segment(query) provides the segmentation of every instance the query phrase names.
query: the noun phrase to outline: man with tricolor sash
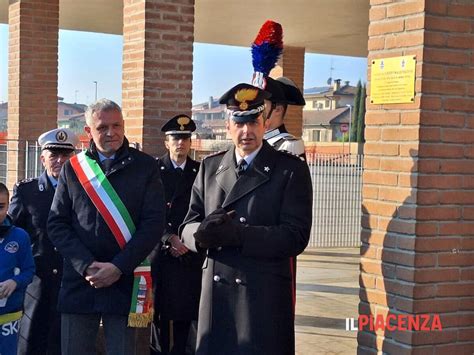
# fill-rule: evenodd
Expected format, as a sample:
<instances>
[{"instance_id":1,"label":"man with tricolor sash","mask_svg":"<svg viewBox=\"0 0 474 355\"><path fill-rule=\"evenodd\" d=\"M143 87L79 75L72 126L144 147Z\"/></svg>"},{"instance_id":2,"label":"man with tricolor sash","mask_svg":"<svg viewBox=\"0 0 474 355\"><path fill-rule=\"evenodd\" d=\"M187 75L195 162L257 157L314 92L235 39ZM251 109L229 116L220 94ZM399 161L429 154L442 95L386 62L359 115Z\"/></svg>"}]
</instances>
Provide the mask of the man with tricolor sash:
<instances>
[{"instance_id":1,"label":"man with tricolor sash","mask_svg":"<svg viewBox=\"0 0 474 355\"><path fill-rule=\"evenodd\" d=\"M102 99L87 108L85 131L91 140L89 149L73 157L63 166L48 221L48 235L65 260L62 283L59 295L58 307L62 315L61 343L63 354L96 354L95 343L100 321L103 323L107 354L134 354L135 327L146 327L152 318L151 281L149 262L144 261L158 242L163 231L164 217L164 203L163 190L157 165L152 157L131 147L124 135L124 123L120 107L110 100Z\"/></svg>"}]
</instances>

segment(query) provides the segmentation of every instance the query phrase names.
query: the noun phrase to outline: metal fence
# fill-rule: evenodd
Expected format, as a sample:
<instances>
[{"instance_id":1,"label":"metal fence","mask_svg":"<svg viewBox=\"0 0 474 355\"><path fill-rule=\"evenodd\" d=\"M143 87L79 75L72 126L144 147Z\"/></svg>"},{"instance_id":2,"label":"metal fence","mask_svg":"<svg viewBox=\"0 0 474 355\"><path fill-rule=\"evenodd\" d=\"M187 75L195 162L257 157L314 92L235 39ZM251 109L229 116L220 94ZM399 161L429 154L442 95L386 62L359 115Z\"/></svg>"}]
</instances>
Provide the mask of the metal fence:
<instances>
[{"instance_id":1,"label":"metal fence","mask_svg":"<svg viewBox=\"0 0 474 355\"><path fill-rule=\"evenodd\" d=\"M360 246L361 216L361 202L363 159L362 155L315 155L308 156L308 163L311 174L313 186L313 222L309 247L355 247Z\"/></svg>"},{"instance_id":2,"label":"metal fence","mask_svg":"<svg viewBox=\"0 0 474 355\"><path fill-rule=\"evenodd\" d=\"M0 144L0 182L6 184L7 176L7 155L8 157L7 150L7 145L5 144Z\"/></svg>"},{"instance_id":3,"label":"metal fence","mask_svg":"<svg viewBox=\"0 0 474 355\"><path fill-rule=\"evenodd\" d=\"M39 157L41 152L40 146L34 141L20 141L10 140L0 144L0 182L6 184L9 171L8 170L8 157L9 153L19 152L24 153L25 158L24 162L25 178L28 178L38 176L43 170L42 164ZM15 143L10 145L10 148L8 143ZM15 145L15 148L11 147Z\"/></svg>"},{"instance_id":4,"label":"metal fence","mask_svg":"<svg viewBox=\"0 0 474 355\"><path fill-rule=\"evenodd\" d=\"M313 222L309 247L356 247L360 245L361 206L362 175L363 169L363 156L354 154L350 155L310 154L307 157L313 185ZM21 150L26 152L24 164L25 170L25 178L34 177L40 175L43 169L40 159L41 148L34 140L19 145ZM7 164L8 153L7 144L3 142L0 146L0 181L6 183L7 173L8 175Z\"/></svg>"},{"instance_id":5,"label":"metal fence","mask_svg":"<svg viewBox=\"0 0 474 355\"><path fill-rule=\"evenodd\" d=\"M8 140L3 143L0 143L0 182L6 183L9 172L8 169L8 153L20 152L22 156L24 153L24 162L23 168L25 172L25 179L38 176L42 173L44 169L40 159L41 152L41 148L37 141L24 141ZM84 148L82 143L81 143L78 151ZM12 186L7 186L8 188L12 188Z\"/></svg>"}]
</instances>

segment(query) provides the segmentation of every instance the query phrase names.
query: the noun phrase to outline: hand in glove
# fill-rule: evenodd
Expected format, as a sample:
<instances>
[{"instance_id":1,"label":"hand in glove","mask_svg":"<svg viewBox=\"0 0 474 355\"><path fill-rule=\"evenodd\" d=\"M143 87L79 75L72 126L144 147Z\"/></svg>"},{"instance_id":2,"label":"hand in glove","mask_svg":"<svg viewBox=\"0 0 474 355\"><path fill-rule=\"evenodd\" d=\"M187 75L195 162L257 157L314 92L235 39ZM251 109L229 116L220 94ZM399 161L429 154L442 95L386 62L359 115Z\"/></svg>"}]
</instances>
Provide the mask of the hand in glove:
<instances>
[{"instance_id":1,"label":"hand in glove","mask_svg":"<svg viewBox=\"0 0 474 355\"><path fill-rule=\"evenodd\" d=\"M219 208L206 217L201 223L198 229L194 235L195 238L201 248L212 248L222 246L240 246L242 243L239 225L232 220L235 215L235 210L228 212L221 208Z\"/></svg>"}]
</instances>

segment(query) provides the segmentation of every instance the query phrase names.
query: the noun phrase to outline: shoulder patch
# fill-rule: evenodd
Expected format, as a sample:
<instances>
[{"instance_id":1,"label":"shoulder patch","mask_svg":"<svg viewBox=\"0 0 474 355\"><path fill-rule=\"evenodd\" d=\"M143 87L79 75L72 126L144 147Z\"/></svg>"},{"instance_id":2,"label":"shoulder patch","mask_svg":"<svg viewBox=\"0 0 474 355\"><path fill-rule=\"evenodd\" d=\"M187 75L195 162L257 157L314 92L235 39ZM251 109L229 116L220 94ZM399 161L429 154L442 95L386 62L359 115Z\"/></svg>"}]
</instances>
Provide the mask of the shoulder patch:
<instances>
[{"instance_id":1,"label":"shoulder patch","mask_svg":"<svg viewBox=\"0 0 474 355\"><path fill-rule=\"evenodd\" d=\"M30 183L36 180L35 178L27 178L29 179L24 179L17 182L16 185L17 186L23 185L29 183Z\"/></svg>"},{"instance_id":2,"label":"shoulder patch","mask_svg":"<svg viewBox=\"0 0 474 355\"><path fill-rule=\"evenodd\" d=\"M303 159L297 155L289 151L285 150L278 150L276 151L285 155L293 158L294 159L301 161L303 160L304 162L304 159Z\"/></svg>"},{"instance_id":3,"label":"shoulder patch","mask_svg":"<svg viewBox=\"0 0 474 355\"><path fill-rule=\"evenodd\" d=\"M16 241L9 241L4 248L5 251L12 254L16 253L19 249L19 243Z\"/></svg>"}]
</instances>

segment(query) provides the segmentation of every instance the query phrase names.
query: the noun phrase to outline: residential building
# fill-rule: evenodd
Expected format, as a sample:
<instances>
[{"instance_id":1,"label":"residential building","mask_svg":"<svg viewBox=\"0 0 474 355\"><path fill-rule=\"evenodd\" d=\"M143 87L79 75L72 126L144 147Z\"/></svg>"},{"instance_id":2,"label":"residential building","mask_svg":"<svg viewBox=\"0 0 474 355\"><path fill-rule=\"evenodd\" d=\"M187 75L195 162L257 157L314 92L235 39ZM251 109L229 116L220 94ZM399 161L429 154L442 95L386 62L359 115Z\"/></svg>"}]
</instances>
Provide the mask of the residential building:
<instances>
[{"instance_id":1,"label":"residential building","mask_svg":"<svg viewBox=\"0 0 474 355\"><path fill-rule=\"evenodd\" d=\"M341 79L337 79L332 86L313 87L304 90L304 96L306 104L303 110L303 139L307 142L329 142L341 140L350 122L350 111L348 105L353 105L354 98L358 87L351 86L349 81L345 81L343 86L341 86ZM223 140L227 139L227 135L224 122L225 114L225 105L221 105L218 101L211 96L207 102L197 104L192 107L192 118L196 121L197 125L196 136L200 138L208 137L210 139Z\"/></svg>"},{"instance_id":2,"label":"residential building","mask_svg":"<svg viewBox=\"0 0 474 355\"><path fill-rule=\"evenodd\" d=\"M4 132L7 130L7 126L8 108L8 104L7 102L3 102L1 103L0 104L0 132Z\"/></svg>"},{"instance_id":3,"label":"residential building","mask_svg":"<svg viewBox=\"0 0 474 355\"><path fill-rule=\"evenodd\" d=\"M303 109L303 139L307 142L329 142L342 140L345 132L347 132L351 121L349 105L353 107L354 98L357 91L357 87L351 86L349 81L345 81L343 86L341 86L341 79L335 79L333 86L314 87L303 90L306 103Z\"/></svg>"},{"instance_id":4,"label":"residential building","mask_svg":"<svg viewBox=\"0 0 474 355\"><path fill-rule=\"evenodd\" d=\"M72 130L79 135L84 134L85 118L84 114L87 107L85 104L69 103L64 102L62 97L58 97L57 120L57 127L68 128ZM0 132L6 132L7 130L8 106L8 102L0 103Z\"/></svg>"},{"instance_id":5,"label":"residential building","mask_svg":"<svg viewBox=\"0 0 474 355\"><path fill-rule=\"evenodd\" d=\"M192 120L199 121L203 122L207 120L216 120L225 118L225 110L226 106L219 103L218 99L213 98L213 96L210 96L208 101L200 104L193 105L192 110Z\"/></svg>"},{"instance_id":6,"label":"residential building","mask_svg":"<svg viewBox=\"0 0 474 355\"><path fill-rule=\"evenodd\" d=\"M349 107L342 107L331 110L309 110L303 111L303 135L302 137L305 142L329 142L341 140L345 131L347 131L350 120L350 112Z\"/></svg>"},{"instance_id":7,"label":"residential building","mask_svg":"<svg viewBox=\"0 0 474 355\"><path fill-rule=\"evenodd\" d=\"M336 79L332 86L315 87L309 88L304 90L304 96L306 103L303 109L304 111L309 110L332 110L349 105L353 105L354 98L357 92L357 87L351 86L349 81L345 81L343 86L341 86L341 79Z\"/></svg>"}]
</instances>

